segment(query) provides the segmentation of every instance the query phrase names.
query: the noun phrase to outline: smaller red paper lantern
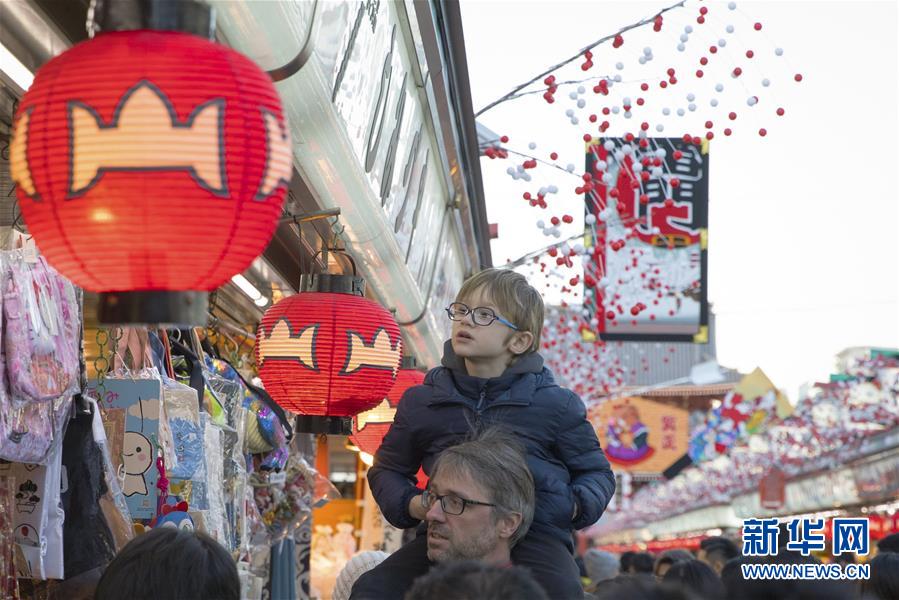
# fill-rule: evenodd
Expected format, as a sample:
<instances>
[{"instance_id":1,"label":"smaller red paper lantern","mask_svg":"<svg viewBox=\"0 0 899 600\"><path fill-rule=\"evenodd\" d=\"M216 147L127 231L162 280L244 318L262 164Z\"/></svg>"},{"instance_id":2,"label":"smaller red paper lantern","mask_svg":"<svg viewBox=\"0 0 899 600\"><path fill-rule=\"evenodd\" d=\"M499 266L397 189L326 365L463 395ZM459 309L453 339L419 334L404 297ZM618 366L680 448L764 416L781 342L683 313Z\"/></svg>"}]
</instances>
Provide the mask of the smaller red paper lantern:
<instances>
[{"instance_id":1,"label":"smaller red paper lantern","mask_svg":"<svg viewBox=\"0 0 899 600\"><path fill-rule=\"evenodd\" d=\"M349 439L361 451L374 456L381 444L394 419L400 401L405 391L412 387L423 383L425 377L424 373L408 366L409 359L404 359L403 367L398 373L395 384L384 400L374 408L356 415L353 421L353 432Z\"/></svg>"},{"instance_id":2,"label":"smaller red paper lantern","mask_svg":"<svg viewBox=\"0 0 899 600\"><path fill-rule=\"evenodd\" d=\"M401 331L390 312L370 299L364 298L364 280L358 277L322 274L302 276L299 294L286 298L271 307L264 315L257 334L256 356L260 377L267 391L280 406L301 415L299 430L321 433L351 433L350 417L378 405L394 385L403 352Z\"/></svg>"}]
</instances>

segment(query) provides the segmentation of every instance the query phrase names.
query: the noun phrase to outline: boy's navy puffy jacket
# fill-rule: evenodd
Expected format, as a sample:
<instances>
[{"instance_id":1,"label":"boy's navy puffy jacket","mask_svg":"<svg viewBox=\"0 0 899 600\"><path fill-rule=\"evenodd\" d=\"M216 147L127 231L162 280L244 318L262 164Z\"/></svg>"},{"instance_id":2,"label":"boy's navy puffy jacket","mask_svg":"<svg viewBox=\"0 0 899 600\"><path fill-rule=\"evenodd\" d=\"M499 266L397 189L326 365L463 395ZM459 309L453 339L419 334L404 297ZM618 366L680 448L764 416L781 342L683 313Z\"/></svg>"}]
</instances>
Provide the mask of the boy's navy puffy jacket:
<instances>
[{"instance_id":1,"label":"boy's navy puffy jacket","mask_svg":"<svg viewBox=\"0 0 899 600\"><path fill-rule=\"evenodd\" d=\"M463 360L454 355L451 344L446 342L443 366L431 369L422 385L411 388L404 393L392 425L377 453L368 477L372 493L388 521L396 527L409 528L420 523L408 514L410 498L420 492L414 485L420 464L428 475L441 451L461 441L477 428L497 424L514 433L526 448L528 465L534 477L536 489L536 510L531 530L560 537L567 544L571 545L571 530L586 527L597 521L614 493L615 479L592 426L587 420L584 404L574 393L557 385L551 372L543 366L543 359L537 352L521 357L500 377L487 380L467 375ZM579 512L578 517L572 520L576 500Z\"/></svg>"}]
</instances>

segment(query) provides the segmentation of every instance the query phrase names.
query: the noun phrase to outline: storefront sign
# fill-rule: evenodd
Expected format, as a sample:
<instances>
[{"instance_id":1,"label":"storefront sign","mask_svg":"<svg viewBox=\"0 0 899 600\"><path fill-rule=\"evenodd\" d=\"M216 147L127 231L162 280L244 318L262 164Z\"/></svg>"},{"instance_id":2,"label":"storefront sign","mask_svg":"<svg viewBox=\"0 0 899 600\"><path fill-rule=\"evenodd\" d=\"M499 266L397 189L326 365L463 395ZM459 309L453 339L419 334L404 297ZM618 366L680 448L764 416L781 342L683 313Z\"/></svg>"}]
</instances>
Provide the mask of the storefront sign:
<instances>
[{"instance_id":1,"label":"storefront sign","mask_svg":"<svg viewBox=\"0 0 899 600\"><path fill-rule=\"evenodd\" d=\"M775 510L782 508L786 499L786 477L783 471L777 467L772 467L761 480L759 486L760 503L763 508Z\"/></svg>"},{"instance_id":2,"label":"storefront sign","mask_svg":"<svg viewBox=\"0 0 899 600\"><path fill-rule=\"evenodd\" d=\"M853 467L852 474L861 500L876 501L892 499L899 493L899 453L895 453L886 457Z\"/></svg>"},{"instance_id":3,"label":"storefront sign","mask_svg":"<svg viewBox=\"0 0 899 600\"><path fill-rule=\"evenodd\" d=\"M588 416L596 431L606 455L617 471L659 474L686 452L688 441L688 411L638 397L610 400L590 409Z\"/></svg>"},{"instance_id":4,"label":"storefront sign","mask_svg":"<svg viewBox=\"0 0 899 600\"><path fill-rule=\"evenodd\" d=\"M709 159L707 144L697 145L675 138L650 138L646 149L620 138L601 138L588 143L585 172L593 176L592 188L585 192L588 221L587 240L594 249L593 260L585 263L585 274L600 283L593 289L587 289L585 304L598 321L598 332L603 340L666 341L684 341L707 342L708 309L707 298L707 253L706 249Z\"/></svg>"}]
</instances>

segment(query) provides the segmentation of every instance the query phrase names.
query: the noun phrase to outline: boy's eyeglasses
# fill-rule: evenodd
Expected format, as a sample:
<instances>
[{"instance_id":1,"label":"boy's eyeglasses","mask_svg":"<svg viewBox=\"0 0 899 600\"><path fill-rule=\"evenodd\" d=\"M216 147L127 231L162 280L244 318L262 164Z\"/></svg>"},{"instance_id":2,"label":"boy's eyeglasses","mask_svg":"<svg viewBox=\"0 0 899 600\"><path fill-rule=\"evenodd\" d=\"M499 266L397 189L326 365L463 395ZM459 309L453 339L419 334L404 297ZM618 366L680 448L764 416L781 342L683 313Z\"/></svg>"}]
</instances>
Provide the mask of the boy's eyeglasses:
<instances>
[{"instance_id":1,"label":"boy's eyeglasses","mask_svg":"<svg viewBox=\"0 0 899 600\"><path fill-rule=\"evenodd\" d=\"M447 514L457 516L462 514L467 505L496 506L495 504L465 499L455 495L449 494L440 496L429 490L425 490L421 496L421 500L423 507L429 510L436 501L440 501L443 512Z\"/></svg>"},{"instance_id":2,"label":"boy's eyeglasses","mask_svg":"<svg viewBox=\"0 0 899 600\"><path fill-rule=\"evenodd\" d=\"M456 302L451 304L445 309L450 319L454 321L460 321L471 312L473 324L480 326L490 326L495 320L518 332L519 328L507 320L497 315L494 310L488 307L479 307L471 308L464 303Z\"/></svg>"}]
</instances>

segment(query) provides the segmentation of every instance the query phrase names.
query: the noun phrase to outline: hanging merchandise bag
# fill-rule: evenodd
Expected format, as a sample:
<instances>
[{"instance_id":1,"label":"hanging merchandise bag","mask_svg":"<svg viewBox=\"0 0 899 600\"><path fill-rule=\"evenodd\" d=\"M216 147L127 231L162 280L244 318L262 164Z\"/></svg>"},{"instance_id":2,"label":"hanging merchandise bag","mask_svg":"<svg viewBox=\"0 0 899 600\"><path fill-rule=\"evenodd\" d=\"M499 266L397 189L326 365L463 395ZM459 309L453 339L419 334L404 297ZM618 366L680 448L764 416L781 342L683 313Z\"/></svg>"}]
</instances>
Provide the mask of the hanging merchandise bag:
<instances>
[{"instance_id":1,"label":"hanging merchandise bag","mask_svg":"<svg viewBox=\"0 0 899 600\"><path fill-rule=\"evenodd\" d=\"M70 421L63 441L62 472L63 487L62 504L66 517L63 529L63 542L66 580L85 572L108 564L116 554L115 542L102 510L100 500L108 491L105 475L104 459L101 448L94 440L94 419L99 417L97 404L87 403L88 412L78 412Z\"/></svg>"},{"instance_id":2,"label":"hanging merchandise bag","mask_svg":"<svg viewBox=\"0 0 899 600\"><path fill-rule=\"evenodd\" d=\"M164 407L173 442L174 460L166 459L166 471L170 479L190 480L205 460L197 391L191 387L166 378L163 389Z\"/></svg>"},{"instance_id":3,"label":"hanging merchandise bag","mask_svg":"<svg viewBox=\"0 0 899 600\"><path fill-rule=\"evenodd\" d=\"M67 418L72 395L78 387L79 310L72 285L40 261L28 263L21 251L0 252L0 289L2 293L2 342L0 346L0 459L28 463L45 463L53 440L62 429ZM47 306L38 306L37 297L46 300Z\"/></svg>"},{"instance_id":4,"label":"hanging merchandise bag","mask_svg":"<svg viewBox=\"0 0 899 600\"><path fill-rule=\"evenodd\" d=\"M20 566L20 577L43 579L64 579L63 544L63 529L64 515L60 501L62 444L59 438L53 445L47 465L14 463L2 465L0 473L12 477L15 483L13 511L14 539L24 558L24 564Z\"/></svg>"},{"instance_id":5,"label":"hanging merchandise bag","mask_svg":"<svg viewBox=\"0 0 899 600\"><path fill-rule=\"evenodd\" d=\"M131 517L136 520L153 520L157 511L157 491L156 486L158 475L155 464L159 442L159 424L162 393L162 382L157 379L126 379L106 378L104 382L105 392L103 400L104 417L114 421L124 421L120 439L110 439L110 445L120 450L112 457ZM92 382L91 389L97 389L97 382Z\"/></svg>"},{"instance_id":6,"label":"hanging merchandise bag","mask_svg":"<svg viewBox=\"0 0 899 600\"><path fill-rule=\"evenodd\" d=\"M32 264L13 253L8 253L3 283L4 348L6 353L7 373L12 397L22 401L50 401L76 389L78 385L79 369L80 313L73 285L53 270L41 256Z\"/></svg>"}]
</instances>

